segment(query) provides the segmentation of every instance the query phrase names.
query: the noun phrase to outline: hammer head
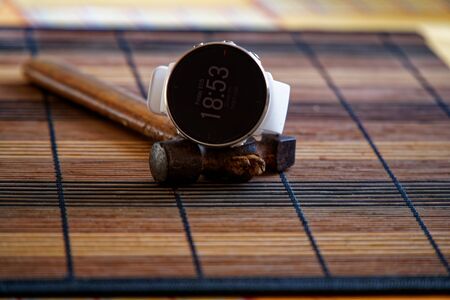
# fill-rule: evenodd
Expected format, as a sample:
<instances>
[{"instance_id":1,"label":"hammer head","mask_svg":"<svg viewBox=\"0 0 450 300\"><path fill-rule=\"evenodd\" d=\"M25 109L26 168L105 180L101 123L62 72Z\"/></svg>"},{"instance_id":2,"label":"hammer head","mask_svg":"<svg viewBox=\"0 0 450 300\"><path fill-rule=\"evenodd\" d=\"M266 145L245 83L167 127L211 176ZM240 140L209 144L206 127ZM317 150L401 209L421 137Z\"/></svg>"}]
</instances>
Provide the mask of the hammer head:
<instances>
[{"instance_id":1,"label":"hammer head","mask_svg":"<svg viewBox=\"0 0 450 300\"><path fill-rule=\"evenodd\" d=\"M237 147L217 148L207 148L185 139L176 139L154 143L150 155L150 170L156 182L174 184L191 183L195 182L201 174L210 179L217 181L240 182L248 181L253 177L261 174L266 170L273 172L280 172L292 166L295 161L295 151L296 141L294 137L278 135L270 135L266 134L258 141L252 138L248 139L246 143Z\"/></svg>"},{"instance_id":2,"label":"hammer head","mask_svg":"<svg viewBox=\"0 0 450 300\"><path fill-rule=\"evenodd\" d=\"M280 172L285 170L295 164L296 142L296 138L291 136L268 134L263 134L261 141L257 142L258 152L264 159L266 164L266 170L273 172Z\"/></svg>"},{"instance_id":3,"label":"hammer head","mask_svg":"<svg viewBox=\"0 0 450 300\"><path fill-rule=\"evenodd\" d=\"M195 182L201 174L202 168L202 154L199 146L196 144L190 141L182 139L174 139L167 141L154 143L151 150L149 162L150 164L150 170L155 181L162 183L172 183L176 184L191 183Z\"/></svg>"}]
</instances>

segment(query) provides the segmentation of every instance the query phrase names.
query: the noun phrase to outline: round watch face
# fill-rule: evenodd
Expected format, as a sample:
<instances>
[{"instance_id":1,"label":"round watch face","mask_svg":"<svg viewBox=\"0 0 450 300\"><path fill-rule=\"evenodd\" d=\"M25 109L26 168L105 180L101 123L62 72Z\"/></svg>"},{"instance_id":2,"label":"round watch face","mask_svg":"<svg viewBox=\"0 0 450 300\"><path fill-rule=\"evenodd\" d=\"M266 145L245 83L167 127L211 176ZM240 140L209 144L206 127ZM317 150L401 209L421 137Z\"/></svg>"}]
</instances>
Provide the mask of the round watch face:
<instances>
[{"instance_id":1,"label":"round watch face","mask_svg":"<svg viewBox=\"0 0 450 300\"><path fill-rule=\"evenodd\" d=\"M246 137L254 131L260 123L267 106L267 85L262 69L254 59L245 51L232 45L217 43L211 43L194 49L179 60L172 70L167 86L167 107L170 115L177 128L186 136L204 145L217 146L232 144Z\"/></svg>"}]
</instances>

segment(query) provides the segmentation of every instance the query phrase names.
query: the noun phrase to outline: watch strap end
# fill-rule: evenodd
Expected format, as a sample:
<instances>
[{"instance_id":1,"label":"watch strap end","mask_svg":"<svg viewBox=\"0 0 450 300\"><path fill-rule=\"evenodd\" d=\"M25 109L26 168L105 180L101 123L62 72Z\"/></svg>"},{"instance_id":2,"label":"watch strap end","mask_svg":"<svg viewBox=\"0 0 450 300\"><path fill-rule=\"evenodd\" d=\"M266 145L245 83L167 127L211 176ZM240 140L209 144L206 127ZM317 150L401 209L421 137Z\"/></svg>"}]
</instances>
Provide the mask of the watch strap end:
<instances>
[{"instance_id":1,"label":"watch strap end","mask_svg":"<svg viewBox=\"0 0 450 300\"><path fill-rule=\"evenodd\" d=\"M164 106L163 95L165 81L168 73L168 66L159 66L153 71L150 83L147 101L148 108L154 113L159 114L167 114Z\"/></svg>"},{"instance_id":2,"label":"watch strap end","mask_svg":"<svg viewBox=\"0 0 450 300\"><path fill-rule=\"evenodd\" d=\"M282 82L276 81L269 77L271 87L270 91L271 93L270 97L270 101L268 111L266 117L261 125L258 133L268 133L281 134L283 131L288 108L289 99L290 97L290 86Z\"/></svg>"}]
</instances>

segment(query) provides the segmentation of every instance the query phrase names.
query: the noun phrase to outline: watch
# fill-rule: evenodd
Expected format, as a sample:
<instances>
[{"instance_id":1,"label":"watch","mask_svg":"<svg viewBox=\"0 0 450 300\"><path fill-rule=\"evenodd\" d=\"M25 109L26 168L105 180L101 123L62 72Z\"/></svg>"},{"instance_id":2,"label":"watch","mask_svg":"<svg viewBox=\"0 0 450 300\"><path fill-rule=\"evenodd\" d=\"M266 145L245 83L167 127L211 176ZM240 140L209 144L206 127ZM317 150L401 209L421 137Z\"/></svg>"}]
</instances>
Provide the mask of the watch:
<instances>
[{"instance_id":1,"label":"watch","mask_svg":"<svg viewBox=\"0 0 450 300\"><path fill-rule=\"evenodd\" d=\"M195 46L177 61L166 66L159 66L153 72L150 84L147 103L150 110L155 113L167 115L172 121L180 135L199 144L210 147L222 147L242 145L248 138L253 136L257 139L264 133L281 134L285 123L289 99L290 85L274 80L269 72L264 71L260 59L256 54L245 49L230 41L201 43Z\"/></svg>"}]
</instances>

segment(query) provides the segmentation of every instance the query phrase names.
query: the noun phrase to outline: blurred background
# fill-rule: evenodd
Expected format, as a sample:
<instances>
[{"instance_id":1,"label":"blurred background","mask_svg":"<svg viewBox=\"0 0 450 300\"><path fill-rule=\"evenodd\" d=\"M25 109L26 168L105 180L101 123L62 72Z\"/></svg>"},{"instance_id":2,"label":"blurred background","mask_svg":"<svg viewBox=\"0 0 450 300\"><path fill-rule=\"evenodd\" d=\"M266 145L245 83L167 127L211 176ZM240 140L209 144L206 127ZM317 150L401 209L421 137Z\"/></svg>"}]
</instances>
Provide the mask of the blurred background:
<instances>
[{"instance_id":1,"label":"blurred background","mask_svg":"<svg viewBox=\"0 0 450 300\"><path fill-rule=\"evenodd\" d=\"M178 0L97 0L91 1L69 0L60 1L56 0L2 0L0 4L0 18L3 24L16 25L28 24L38 26L117 27L136 27L193 29L191 28L274 29L324 28L335 29L400 29L407 30L422 23L450 23L449 1L443 0L276 0L229 0L225 1L197 0L188 1Z\"/></svg>"}]
</instances>

